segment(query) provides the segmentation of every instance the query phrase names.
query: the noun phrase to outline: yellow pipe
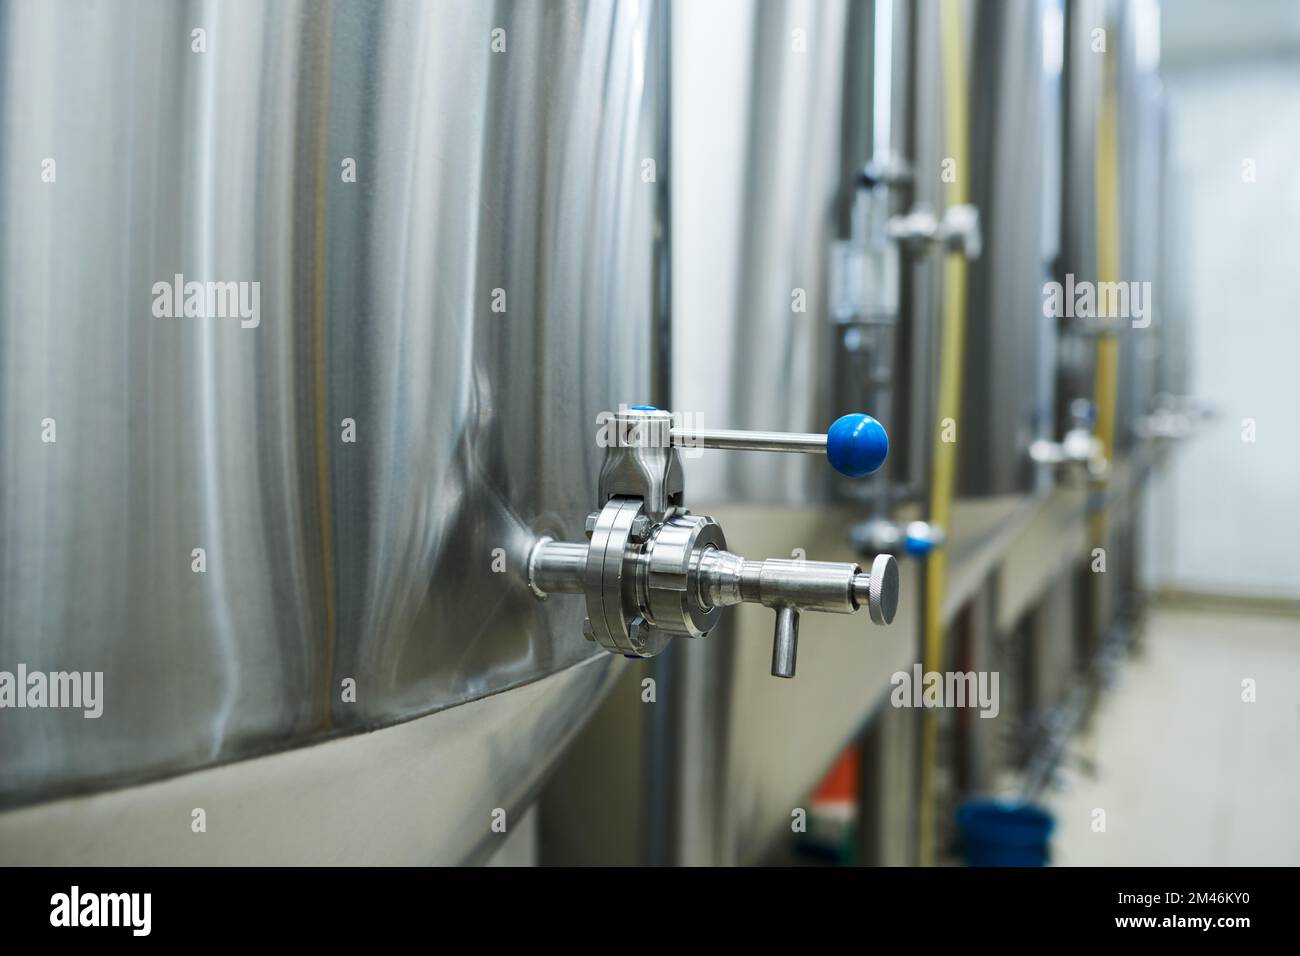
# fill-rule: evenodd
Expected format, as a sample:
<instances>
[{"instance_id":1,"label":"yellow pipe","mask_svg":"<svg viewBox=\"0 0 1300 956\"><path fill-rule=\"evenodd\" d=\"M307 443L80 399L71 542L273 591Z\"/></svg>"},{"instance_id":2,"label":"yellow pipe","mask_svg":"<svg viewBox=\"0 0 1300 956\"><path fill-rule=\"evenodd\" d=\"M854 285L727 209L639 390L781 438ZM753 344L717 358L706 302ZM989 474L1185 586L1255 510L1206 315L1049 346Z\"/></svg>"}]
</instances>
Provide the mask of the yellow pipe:
<instances>
[{"instance_id":1,"label":"yellow pipe","mask_svg":"<svg viewBox=\"0 0 1300 956\"><path fill-rule=\"evenodd\" d=\"M1098 274L1097 283L1119 281L1120 261L1119 195L1117 145L1117 124L1113 68L1107 59L1104 77L1095 149L1095 168ZM1102 444L1108 461L1112 459L1115 428L1115 413L1119 351L1117 335L1109 323L1099 337L1094 387L1097 408L1095 432Z\"/></svg>"},{"instance_id":2,"label":"yellow pipe","mask_svg":"<svg viewBox=\"0 0 1300 956\"><path fill-rule=\"evenodd\" d=\"M962 390L962 374L967 297L968 266L964 256L955 254L945 257L940 350L938 412L932 467L930 518L935 525L950 531L956 467L956 440L948 440L946 421L957 422ZM965 64L961 42L960 0L942 0L940 22L945 138L956 175L948 196L949 205L969 203L968 136L968 99ZM935 779L939 730L937 711L923 709L918 832L918 858L922 866L934 865L936 836ZM938 547L928 557L925 587L923 667L925 672L942 670L944 645L943 608L946 583L946 551Z\"/></svg>"},{"instance_id":3,"label":"yellow pipe","mask_svg":"<svg viewBox=\"0 0 1300 956\"><path fill-rule=\"evenodd\" d=\"M1120 281L1120 244L1117 111L1114 66L1108 55L1105 62L1095 149L1095 169L1098 283ZM1118 317L1106 316L1097 340L1094 392L1096 411L1095 434L1100 441L1107 463L1114 461L1119 355L1119 339L1113 323ZM1093 488L1102 504L1089 514L1088 526L1091 554L1106 547L1108 531L1108 513L1105 505L1108 470L1095 482ZM1101 578L1094 576L1090 590L1092 616L1091 651L1098 651L1102 627ZM1089 726L1098 687L1091 687L1085 727ZM1091 745L1085 732L1085 746Z\"/></svg>"}]
</instances>

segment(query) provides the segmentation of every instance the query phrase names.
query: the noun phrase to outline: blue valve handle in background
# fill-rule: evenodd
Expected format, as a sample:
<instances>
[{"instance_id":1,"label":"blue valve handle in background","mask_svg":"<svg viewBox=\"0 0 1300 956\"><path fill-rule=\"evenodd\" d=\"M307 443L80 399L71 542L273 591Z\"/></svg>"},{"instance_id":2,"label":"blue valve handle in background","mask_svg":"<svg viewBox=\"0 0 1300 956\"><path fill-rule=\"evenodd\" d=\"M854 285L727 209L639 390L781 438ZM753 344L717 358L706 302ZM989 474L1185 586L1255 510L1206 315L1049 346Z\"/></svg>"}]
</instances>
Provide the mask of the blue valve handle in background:
<instances>
[{"instance_id":1,"label":"blue valve handle in background","mask_svg":"<svg viewBox=\"0 0 1300 956\"><path fill-rule=\"evenodd\" d=\"M935 542L928 538L907 534L904 538L904 550L908 555L919 558L924 557L931 553L936 547Z\"/></svg>"},{"instance_id":2,"label":"blue valve handle in background","mask_svg":"<svg viewBox=\"0 0 1300 956\"><path fill-rule=\"evenodd\" d=\"M879 469L887 458L889 443L887 434L883 426L872 417L861 413L853 413L841 417L833 423L827 433L826 455L831 465L841 474L854 478L864 477Z\"/></svg>"}]
</instances>

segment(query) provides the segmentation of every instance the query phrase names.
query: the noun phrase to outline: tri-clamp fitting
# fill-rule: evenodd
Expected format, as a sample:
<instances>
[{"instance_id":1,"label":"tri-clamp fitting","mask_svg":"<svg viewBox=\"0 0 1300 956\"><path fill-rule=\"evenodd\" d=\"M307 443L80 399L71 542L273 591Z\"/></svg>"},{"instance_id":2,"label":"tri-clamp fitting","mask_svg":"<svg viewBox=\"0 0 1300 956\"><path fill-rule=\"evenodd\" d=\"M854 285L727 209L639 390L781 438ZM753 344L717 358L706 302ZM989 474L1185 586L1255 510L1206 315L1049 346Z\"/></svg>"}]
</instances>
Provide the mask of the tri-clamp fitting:
<instances>
[{"instance_id":1,"label":"tri-clamp fitting","mask_svg":"<svg viewBox=\"0 0 1300 956\"><path fill-rule=\"evenodd\" d=\"M773 676L794 677L800 613L806 610L850 614L865 606L875 624L890 624L897 610L899 586L898 566L892 555L877 555L867 574L857 564L781 559L752 561L729 551L721 528L712 517L691 514L682 507L683 477L675 448L684 446L825 454L837 470L858 478L877 469L887 455L888 439L881 425L866 415L845 415L824 435L675 429L670 413L641 405L616 413L600 478L601 509L586 518L587 544L565 543L542 537L533 547L528 564L529 585L540 599L552 593L582 593L587 601L584 635L610 652L636 658L654 657L676 636L703 638L719 624L722 608L743 602L761 604L777 611L772 662Z\"/></svg>"}]
</instances>

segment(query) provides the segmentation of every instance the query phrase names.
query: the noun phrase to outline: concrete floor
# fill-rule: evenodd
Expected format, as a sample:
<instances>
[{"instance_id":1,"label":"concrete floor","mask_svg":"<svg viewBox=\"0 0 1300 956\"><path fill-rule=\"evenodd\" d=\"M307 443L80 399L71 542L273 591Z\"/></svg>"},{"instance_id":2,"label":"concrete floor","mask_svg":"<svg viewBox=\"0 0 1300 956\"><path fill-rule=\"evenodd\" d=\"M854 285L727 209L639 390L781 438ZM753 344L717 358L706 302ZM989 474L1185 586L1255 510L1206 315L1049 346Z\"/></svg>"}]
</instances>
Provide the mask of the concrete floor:
<instances>
[{"instance_id":1,"label":"concrete floor","mask_svg":"<svg viewBox=\"0 0 1300 956\"><path fill-rule=\"evenodd\" d=\"M1104 699L1090 738L1077 739L1061 773L1059 788L1043 797L1058 818L1052 860L1059 865L1300 865L1300 618L1237 612L1162 609L1152 611L1140 651L1121 668L1118 681ZM1243 679L1255 681L1255 703L1243 702ZM1104 833L1093 828L1097 809L1105 810Z\"/></svg>"}]
</instances>

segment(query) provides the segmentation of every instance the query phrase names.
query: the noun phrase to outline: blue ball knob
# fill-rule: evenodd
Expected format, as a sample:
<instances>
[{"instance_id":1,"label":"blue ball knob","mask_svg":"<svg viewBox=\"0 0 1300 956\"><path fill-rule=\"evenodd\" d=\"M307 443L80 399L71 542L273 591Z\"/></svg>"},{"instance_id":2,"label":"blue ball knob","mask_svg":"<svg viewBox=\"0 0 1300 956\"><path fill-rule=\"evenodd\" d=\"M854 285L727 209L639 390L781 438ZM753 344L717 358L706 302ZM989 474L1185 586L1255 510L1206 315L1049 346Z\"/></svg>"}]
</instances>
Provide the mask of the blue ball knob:
<instances>
[{"instance_id":1,"label":"blue ball knob","mask_svg":"<svg viewBox=\"0 0 1300 956\"><path fill-rule=\"evenodd\" d=\"M831 465L841 474L854 478L863 477L879 469L886 459L889 445L887 433L880 423L866 414L856 413L840 417L832 424L827 433L827 457Z\"/></svg>"},{"instance_id":2,"label":"blue ball knob","mask_svg":"<svg viewBox=\"0 0 1300 956\"><path fill-rule=\"evenodd\" d=\"M908 533L904 538L904 550L907 554L918 558L927 556L934 550L935 544L931 539L923 537L918 537Z\"/></svg>"}]
</instances>

